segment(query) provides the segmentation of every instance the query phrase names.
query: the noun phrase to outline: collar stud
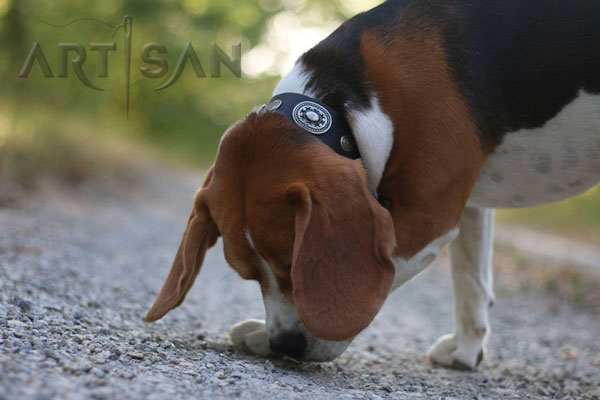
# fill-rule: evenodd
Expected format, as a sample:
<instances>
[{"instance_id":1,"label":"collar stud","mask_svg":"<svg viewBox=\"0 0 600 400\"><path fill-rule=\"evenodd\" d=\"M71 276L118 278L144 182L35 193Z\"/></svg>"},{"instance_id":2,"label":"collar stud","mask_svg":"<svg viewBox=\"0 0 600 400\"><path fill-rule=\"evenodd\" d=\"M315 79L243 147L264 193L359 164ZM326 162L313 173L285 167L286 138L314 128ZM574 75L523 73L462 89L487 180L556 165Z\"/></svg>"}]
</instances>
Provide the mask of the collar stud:
<instances>
[{"instance_id":1,"label":"collar stud","mask_svg":"<svg viewBox=\"0 0 600 400\"><path fill-rule=\"evenodd\" d=\"M267 104L266 109L270 111L273 111L277 109L282 106L282 101L278 99L274 99L276 100L273 100Z\"/></svg>"},{"instance_id":2,"label":"collar stud","mask_svg":"<svg viewBox=\"0 0 600 400\"><path fill-rule=\"evenodd\" d=\"M321 118L320 117L316 112L312 111L307 111L305 115L306 117L310 122L317 123L319 122Z\"/></svg>"},{"instance_id":3,"label":"collar stud","mask_svg":"<svg viewBox=\"0 0 600 400\"><path fill-rule=\"evenodd\" d=\"M354 147L352 141L346 136L342 136L340 140L340 145L344 151L348 152L352 151Z\"/></svg>"}]
</instances>

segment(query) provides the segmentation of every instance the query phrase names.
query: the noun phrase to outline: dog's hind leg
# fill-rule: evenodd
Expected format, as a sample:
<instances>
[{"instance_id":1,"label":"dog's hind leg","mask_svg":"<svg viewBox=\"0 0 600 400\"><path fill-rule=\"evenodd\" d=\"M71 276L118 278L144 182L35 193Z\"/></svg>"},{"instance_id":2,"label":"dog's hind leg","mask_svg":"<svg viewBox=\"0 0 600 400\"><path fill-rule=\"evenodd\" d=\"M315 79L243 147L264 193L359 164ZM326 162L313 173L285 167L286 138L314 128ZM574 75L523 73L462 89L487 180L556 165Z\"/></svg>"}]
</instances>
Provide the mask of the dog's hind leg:
<instances>
[{"instance_id":1,"label":"dog's hind leg","mask_svg":"<svg viewBox=\"0 0 600 400\"><path fill-rule=\"evenodd\" d=\"M493 210L478 208L466 208L460 222L460 231L458 237L450 245L450 252L454 297L454 333L443 336L431 347L427 354L428 360L446 366L463 369L475 369L485 356L487 340L490 333L490 326L488 314L488 309L493 302L493 277L491 268L492 260L493 232Z\"/></svg>"}]
</instances>

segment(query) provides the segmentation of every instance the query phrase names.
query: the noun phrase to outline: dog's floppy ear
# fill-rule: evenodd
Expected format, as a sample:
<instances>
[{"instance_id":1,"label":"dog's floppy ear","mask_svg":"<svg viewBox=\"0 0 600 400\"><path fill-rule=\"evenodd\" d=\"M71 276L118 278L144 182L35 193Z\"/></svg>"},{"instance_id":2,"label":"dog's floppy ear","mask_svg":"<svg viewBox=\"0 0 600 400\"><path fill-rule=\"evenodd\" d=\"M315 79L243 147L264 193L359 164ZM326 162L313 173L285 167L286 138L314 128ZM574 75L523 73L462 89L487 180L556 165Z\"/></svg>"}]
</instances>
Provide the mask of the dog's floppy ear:
<instances>
[{"instance_id":1,"label":"dog's floppy ear","mask_svg":"<svg viewBox=\"0 0 600 400\"><path fill-rule=\"evenodd\" d=\"M296 208L295 227L295 238L291 273L294 300L299 317L308 331L321 339L339 341L350 339L369 325L385 301L393 281L394 269L391 257L395 244L395 236L391 216L368 191L365 183L356 174L356 178L344 181L323 192L312 191L303 183L292 184L288 189L288 198L294 202Z\"/></svg>"},{"instance_id":2,"label":"dog's floppy ear","mask_svg":"<svg viewBox=\"0 0 600 400\"><path fill-rule=\"evenodd\" d=\"M215 244L219 236L218 230L210 215L205 201L206 189L201 189L195 196L194 206L187 225L183 238L168 276L154 304L145 317L145 322L152 322L161 318L172 309L178 307L183 301L187 293L193 284L200 270L206 251ZM206 181L210 179L210 173Z\"/></svg>"}]
</instances>

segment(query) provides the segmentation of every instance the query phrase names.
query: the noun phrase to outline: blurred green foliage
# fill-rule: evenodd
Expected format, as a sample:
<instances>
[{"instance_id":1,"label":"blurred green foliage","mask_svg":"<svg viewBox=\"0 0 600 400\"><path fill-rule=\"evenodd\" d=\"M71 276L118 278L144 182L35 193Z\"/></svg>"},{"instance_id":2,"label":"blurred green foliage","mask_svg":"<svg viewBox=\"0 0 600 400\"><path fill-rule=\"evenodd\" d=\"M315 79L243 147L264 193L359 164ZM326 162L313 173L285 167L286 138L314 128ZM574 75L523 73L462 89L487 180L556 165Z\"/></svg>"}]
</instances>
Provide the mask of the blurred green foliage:
<instances>
[{"instance_id":1,"label":"blurred green foliage","mask_svg":"<svg viewBox=\"0 0 600 400\"><path fill-rule=\"evenodd\" d=\"M30 129L57 131L66 120L75 116L89 121L89 129L100 135L125 135L156 145L174 158L204 165L211 162L222 133L233 122L242 118L256 106L268 100L282 70L276 68L260 71L260 54L254 54L251 76L244 74L241 79L222 66L221 78L210 78L210 45L215 42L227 55L232 55L232 45L242 43L243 56L273 36L273 26L278 21L298 23L284 28L299 29L314 16L313 25L334 25L357 11L368 8L379 1L269 0L242 2L235 0L152 0L55 1L39 0L0 0L0 97L5 106L0 112L8 120L28 119ZM107 90L97 91L85 87L77 78L69 64L69 78L58 78L58 42L77 42L84 45L88 57L83 68L90 81ZM125 75L123 29L112 36L115 29L86 19L61 28L46 25L43 21L60 26L79 18L94 18L117 26L126 14L133 16L132 66L131 75L131 112L129 122L125 118ZM140 55L142 46L149 42L160 42L167 47L168 74L158 80L143 77L138 68L145 64ZM189 61L177 83L162 91L152 91L171 77L186 42L191 42L208 77L198 79ZM55 77L51 79L45 78L37 62L27 79L16 78L35 40L40 43ZM118 50L109 53L109 78L99 79L97 73L98 53L90 50L90 42L114 42ZM264 63L273 64L273 57L290 56L284 42L276 55L268 53ZM56 115L55 126L49 129L47 120L39 121L36 115L41 112ZM299 30L285 33L292 38L303 33Z\"/></svg>"},{"instance_id":2,"label":"blurred green foliage","mask_svg":"<svg viewBox=\"0 0 600 400\"><path fill-rule=\"evenodd\" d=\"M497 219L501 222L525 226L534 229L541 229L569 236L595 244L600 244L600 186L597 186L586 193L580 196L557 203L534 208L519 210L505 210L497 212Z\"/></svg>"}]
</instances>

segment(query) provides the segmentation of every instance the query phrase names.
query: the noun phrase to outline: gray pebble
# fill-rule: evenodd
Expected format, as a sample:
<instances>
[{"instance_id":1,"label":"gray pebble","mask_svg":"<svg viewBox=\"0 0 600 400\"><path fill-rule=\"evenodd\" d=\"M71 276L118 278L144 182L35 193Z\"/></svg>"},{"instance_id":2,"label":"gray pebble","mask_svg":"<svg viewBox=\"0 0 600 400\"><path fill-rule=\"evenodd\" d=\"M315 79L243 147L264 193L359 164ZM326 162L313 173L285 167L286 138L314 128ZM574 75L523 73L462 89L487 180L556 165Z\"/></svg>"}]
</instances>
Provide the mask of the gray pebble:
<instances>
[{"instance_id":1,"label":"gray pebble","mask_svg":"<svg viewBox=\"0 0 600 400\"><path fill-rule=\"evenodd\" d=\"M537 390L538 394L545 396L550 396L550 392L545 388L543 387L539 387Z\"/></svg>"},{"instance_id":2,"label":"gray pebble","mask_svg":"<svg viewBox=\"0 0 600 400\"><path fill-rule=\"evenodd\" d=\"M31 311L33 306L31 302L23 299L19 297L14 297L11 302L13 304L17 306L22 312L27 313Z\"/></svg>"},{"instance_id":3,"label":"gray pebble","mask_svg":"<svg viewBox=\"0 0 600 400\"><path fill-rule=\"evenodd\" d=\"M98 378L103 378L107 375L106 374L103 370L96 368L92 368L90 372Z\"/></svg>"},{"instance_id":4,"label":"gray pebble","mask_svg":"<svg viewBox=\"0 0 600 400\"><path fill-rule=\"evenodd\" d=\"M271 372L275 370L275 366L271 360L266 360L264 363L264 367L267 371L271 371Z\"/></svg>"},{"instance_id":5,"label":"gray pebble","mask_svg":"<svg viewBox=\"0 0 600 400\"><path fill-rule=\"evenodd\" d=\"M126 354L131 358L135 360L143 360L145 355L143 354L145 353L135 352L130 352Z\"/></svg>"},{"instance_id":6,"label":"gray pebble","mask_svg":"<svg viewBox=\"0 0 600 400\"><path fill-rule=\"evenodd\" d=\"M61 358L60 357L54 350L50 349L46 349L44 352L44 353L47 357L57 361Z\"/></svg>"},{"instance_id":7,"label":"gray pebble","mask_svg":"<svg viewBox=\"0 0 600 400\"><path fill-rule=\"evenodd\" d=\"M7 323L8 327L11 328L24 328L29 326L25 323L21 321L17 320L8 320Z\"/></svg>"},{"instance_id":8,"label":"gray pebble","mask_svg":"<svg viewBox=\"0 0 600 400\"><path fill-rule=\"evenodd\" d=\"M44 320L36 320L33 324L33 328L39 330L43 330L48 328L48 322L47 322Z\"/></svg>"}]
</instances>

